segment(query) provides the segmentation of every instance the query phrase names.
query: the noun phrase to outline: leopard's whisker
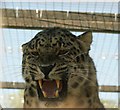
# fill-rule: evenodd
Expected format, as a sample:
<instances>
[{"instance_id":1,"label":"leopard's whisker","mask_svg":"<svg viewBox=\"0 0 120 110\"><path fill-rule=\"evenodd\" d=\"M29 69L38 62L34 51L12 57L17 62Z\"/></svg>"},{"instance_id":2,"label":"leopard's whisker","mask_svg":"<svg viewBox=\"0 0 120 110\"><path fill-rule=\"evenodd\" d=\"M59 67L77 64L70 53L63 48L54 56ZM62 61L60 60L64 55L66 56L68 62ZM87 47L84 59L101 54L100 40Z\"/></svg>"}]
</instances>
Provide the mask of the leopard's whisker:
<instances>
[{"instance_id":1,"label":"leopard's whisker","mask_svg":"<svg viewBox=\"0 0 120 110\"><path fill-rule=\"evenodd\" d=\"M91 80L87 78L85 77L87 76L81 75L81 77L91 82L93 82L91 83L95 86L97 85Z\"/></svg>"}]
</instances>

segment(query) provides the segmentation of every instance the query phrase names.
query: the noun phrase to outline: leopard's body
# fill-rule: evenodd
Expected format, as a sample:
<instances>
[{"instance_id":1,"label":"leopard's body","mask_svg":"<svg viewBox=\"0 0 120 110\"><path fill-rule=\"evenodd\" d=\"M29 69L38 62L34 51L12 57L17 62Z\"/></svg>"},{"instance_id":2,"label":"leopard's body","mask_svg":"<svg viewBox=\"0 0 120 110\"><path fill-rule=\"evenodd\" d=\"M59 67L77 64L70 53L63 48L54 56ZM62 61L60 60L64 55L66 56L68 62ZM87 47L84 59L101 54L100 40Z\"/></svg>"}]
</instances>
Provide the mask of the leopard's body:
<instances>
[{"instance_id":1,"label":"leopard's body","mask_svg":"<svg viewBox=\"0 0 120 110\"><path fill-rule=\"evenodd\" d=\"M92 42L92 32L87 32L79 36L75 36L70 32L68 30L56 27L52 28L46 29L40 32L30 41L22 46L23 48L22 74L24 79L25 79L26 85L24 93L24 107L27 108L32 108L56 107L61 108L59 107L67 108L65 107L72 108L104 108L102 103L100 101L98 94L98 85L96 75L96 70L92 59L89 55L90 46ZM63 90L59 89L59 92L54 98L52 92L49 96L45 95L48 94L50 90L55 94L57 90L50 89L51 88L49 87L57 88L54 83L49 82L52 80L56 80L63 81L61 83ZM48 89L48 93L46 92L43 93L42 87L43 89L43 87ZM44 79L47 81L43 81L42 85L40 85L39 81ZM43 100L45 97L45 101L40 99L42 93ZM58 98L62 100L59 100L55 97L60 97ZM53 83L53 86L49 85ZM60 91L62 95L61 97L60 95ZM41 93L38 92L42 91Z\"/></svg>"}]
</instances>

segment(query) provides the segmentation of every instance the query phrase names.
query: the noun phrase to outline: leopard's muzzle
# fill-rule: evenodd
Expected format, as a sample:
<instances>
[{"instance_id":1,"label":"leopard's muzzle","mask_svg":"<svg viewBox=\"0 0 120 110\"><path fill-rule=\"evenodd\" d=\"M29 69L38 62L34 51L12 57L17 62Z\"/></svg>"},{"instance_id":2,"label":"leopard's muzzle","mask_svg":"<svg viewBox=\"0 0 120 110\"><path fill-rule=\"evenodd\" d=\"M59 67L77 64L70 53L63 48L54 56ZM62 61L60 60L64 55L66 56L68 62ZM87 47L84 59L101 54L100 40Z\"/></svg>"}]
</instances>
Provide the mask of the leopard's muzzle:
<instances>
[{"instance_id":1,"label":"leopard's muzzle","mask_svg":"<svg viewBox=\"0 0 120 110\"><path fill-rule=\"evenodd\" d=\"M50 79L48 76L50 72L55 66L55 64L51 64L53 65L41 66L40 68L42 72L43 72L45 76L44 79L41 79L37 81L37 87L39 98L39 99L44 101L53 100L63 100L67 95L67 82L66 78L61 79L63 80L54 79Z\"/></svg>"}]
</instances>

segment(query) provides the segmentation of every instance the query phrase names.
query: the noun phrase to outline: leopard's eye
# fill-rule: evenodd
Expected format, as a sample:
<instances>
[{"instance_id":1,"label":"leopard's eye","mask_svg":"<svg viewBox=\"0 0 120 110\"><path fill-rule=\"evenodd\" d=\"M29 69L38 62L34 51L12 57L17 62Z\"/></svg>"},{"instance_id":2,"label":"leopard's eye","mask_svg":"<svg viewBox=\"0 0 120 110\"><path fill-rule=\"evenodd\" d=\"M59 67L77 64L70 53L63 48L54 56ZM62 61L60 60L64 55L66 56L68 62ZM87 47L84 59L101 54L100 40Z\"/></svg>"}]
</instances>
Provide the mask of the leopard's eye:
<instances>
[{"instance_id":1,"label":"leopard's eye","mask_svg":"<svg viewBox=\"0 0 120 110\"><path fill-rule=\"evenodd\" d=\"M39 56L38 52L31 52L31 55L37 58L38 56L39 58Z\"/></svg>"},{"instance_id":2,"label":"leopard's eye","mask_svg":"<svg viewBox=\"0 0 120 110\"><path fill-rule=\"evenodd\" d=\"M68 53L68 51L66 50L61 50L58 55L64 55Z\"/></svg>"}]
</instances>

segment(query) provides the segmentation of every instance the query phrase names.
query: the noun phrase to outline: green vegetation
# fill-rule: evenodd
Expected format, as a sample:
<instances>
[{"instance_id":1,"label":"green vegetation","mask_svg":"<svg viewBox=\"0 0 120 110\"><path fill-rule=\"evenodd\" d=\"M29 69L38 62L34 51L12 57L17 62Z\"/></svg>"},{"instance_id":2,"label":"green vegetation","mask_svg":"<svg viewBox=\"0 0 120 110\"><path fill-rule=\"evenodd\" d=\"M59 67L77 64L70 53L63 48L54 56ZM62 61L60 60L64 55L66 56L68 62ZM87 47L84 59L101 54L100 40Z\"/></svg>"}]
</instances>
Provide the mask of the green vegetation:
<instances>
[{"instance_id":1,"label":"green vegetation","mask_svg":"<svg viewBox=\"0 0 120 110\"><path fill-rule=\"evenodd\" d=\"M24 101L23 98L23 91L19 91L17 95L17 93L15 94L10 94L9 96L11 100L9 104L10 104L10 107L15 108L22 108L23 106Z\"/></svg>"},{"instance_id":2,"label":"green vegetation","mask_svg":"<svg viewBox=\"0 0 120 110\"><path fill-rule=\"evenodd\" d=\"M4 94L3 96L3 100L2 98L3 102L3 107L8 108L22 108L23 106L23 100L24 102L23 97L23 92L21 89L20 91L12 93Z\"/></svg>"},{"instance_id":3,"label":"green vegetation","mask_svg":"<svg viewBox=\"0 0 120 110\"><path fill-rule=\"evenodd\" d=\"M118 104L114 101L112 100L102 100L103 105L104 103L105 108L118 108Z\"/></svg>"}]
</instances>

